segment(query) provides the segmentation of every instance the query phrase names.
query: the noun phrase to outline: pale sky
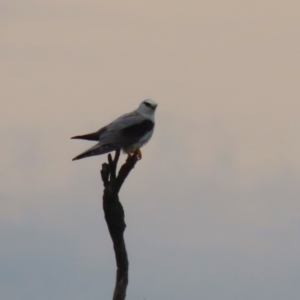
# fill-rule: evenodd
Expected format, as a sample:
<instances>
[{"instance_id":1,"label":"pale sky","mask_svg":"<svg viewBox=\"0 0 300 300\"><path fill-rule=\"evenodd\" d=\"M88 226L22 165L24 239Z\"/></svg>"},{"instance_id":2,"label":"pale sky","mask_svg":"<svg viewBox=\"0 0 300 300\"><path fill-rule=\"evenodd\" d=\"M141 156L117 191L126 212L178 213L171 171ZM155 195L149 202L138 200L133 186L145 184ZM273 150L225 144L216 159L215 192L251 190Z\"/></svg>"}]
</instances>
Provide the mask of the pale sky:
<instances>
[{"instance_id":1,"label":"pale sky","mask_svg":"<svg viewBox=\"0 0 300 300\"><path fill-rule=\"evenodd\" d=\"M0 300L91 300L111 298L115 279L115 264L112 246L102 212L102 184L98 171L107 157L99 156L72 162L73 157L91 146L91 142L69 140L71 136L95 131L120 115L135 109L144 98L154 98L158 103L155 133L151 141L143 149L143 158L132 172L121 192L120 197L125 209L127 228L125 235L130 265L128 296L129 300L194 299L217 300L298 300L300 293L300 154L300 102L300 2L291 0L137 1L78 0L28 1L5 0L0 3L0 97L1 101L0 126L1 143L0 170L1 197L0 210Z\"/></svg>"}]
</instances>

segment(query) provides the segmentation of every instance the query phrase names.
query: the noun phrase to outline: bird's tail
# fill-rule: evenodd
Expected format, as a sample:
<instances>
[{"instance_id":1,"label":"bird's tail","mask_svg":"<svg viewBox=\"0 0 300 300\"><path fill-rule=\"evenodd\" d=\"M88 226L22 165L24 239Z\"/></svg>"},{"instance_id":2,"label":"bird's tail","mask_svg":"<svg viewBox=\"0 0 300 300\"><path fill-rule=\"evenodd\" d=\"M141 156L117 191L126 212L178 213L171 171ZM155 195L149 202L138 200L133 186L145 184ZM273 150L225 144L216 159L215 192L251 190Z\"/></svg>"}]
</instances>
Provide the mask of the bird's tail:
<instances>
[{"instance_id":1,"label":"bird's tail","mask_svg":"<svg viewBox=\"0 0 300 300\"><path fill-rule=\"evenodd\" d=\"M112 151L117 150L117 147L108 144L104 145L100 145L100 143L98 143L84 152L72 159L74 162L74 160L78 160L83 158L92 156L104 154Z\"/></svg>"}]
</instances>

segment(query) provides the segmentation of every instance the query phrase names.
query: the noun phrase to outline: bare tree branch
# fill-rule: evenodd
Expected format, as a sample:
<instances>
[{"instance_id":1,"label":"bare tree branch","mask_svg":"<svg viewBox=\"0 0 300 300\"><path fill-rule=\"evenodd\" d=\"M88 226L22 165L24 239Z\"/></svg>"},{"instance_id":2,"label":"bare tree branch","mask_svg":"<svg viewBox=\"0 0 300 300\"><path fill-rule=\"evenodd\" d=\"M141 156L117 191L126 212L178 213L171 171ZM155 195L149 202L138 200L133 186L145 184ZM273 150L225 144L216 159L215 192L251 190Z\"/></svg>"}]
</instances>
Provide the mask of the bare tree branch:
<instances>
[{"instance_id":1,"label":"bare tree branch","mask_svg":"<svg viewBox=\"0 0 300 300\"><path fill-rule=\"evenodd\" d=\"M114 159L113 160L111 154L108 155L108 163L103 163L101 171L101 177L104 185L103 202L103 207L105 218L111 238L112 238L117 265L116 282L113 298L113 300L124 300L126 296L126 291L128 283L128 268L129 264L127 254L125 243L123 235L126 228L124 210L122 204L120 203L118 194L123 184L130 172L134 167L136 163L139 159L137 154L133 154L128 156L126 161L119 170L118 175L116 175L117 165L120 155L120 150L116 150Z\"/></svg>"}]
</instances>

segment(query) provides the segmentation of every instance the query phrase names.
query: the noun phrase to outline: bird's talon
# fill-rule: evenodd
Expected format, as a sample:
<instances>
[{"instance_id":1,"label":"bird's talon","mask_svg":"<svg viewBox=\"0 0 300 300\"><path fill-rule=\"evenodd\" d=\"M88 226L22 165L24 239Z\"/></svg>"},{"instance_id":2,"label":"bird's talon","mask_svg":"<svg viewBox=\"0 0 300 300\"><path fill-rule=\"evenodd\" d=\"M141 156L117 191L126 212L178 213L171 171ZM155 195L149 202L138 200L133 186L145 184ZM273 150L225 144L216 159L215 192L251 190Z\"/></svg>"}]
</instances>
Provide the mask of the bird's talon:
<instances>
[{"instance_id":1,"label":"bird's talon","mask_svg":"<svg viewBox=\"0 0 300 300\"><path fill-rule=\"evenodd\" d=\"M137 149L133 151L132 155L136 155L139 161L140 160L142 159L142 153L140 149Z\"/></svg>"}]
</instances>

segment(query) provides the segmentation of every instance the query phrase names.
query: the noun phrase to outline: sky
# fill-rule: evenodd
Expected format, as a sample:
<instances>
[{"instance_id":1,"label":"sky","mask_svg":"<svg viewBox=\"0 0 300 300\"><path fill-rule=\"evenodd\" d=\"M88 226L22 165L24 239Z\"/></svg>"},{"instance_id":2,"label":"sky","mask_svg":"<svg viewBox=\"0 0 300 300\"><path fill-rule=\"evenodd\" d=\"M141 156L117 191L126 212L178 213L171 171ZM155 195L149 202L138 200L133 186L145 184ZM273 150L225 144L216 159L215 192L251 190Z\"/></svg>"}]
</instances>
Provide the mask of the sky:
<instances>
[{"instance_id":1,"label":"sky","mask_svg":"<svg viewBox=\"0 0 300 300\"><path fill-rule=\"evenodd\" d=\"M0 131L1 141L0 154L0 298L7 300L50 300L111 299L113 290L116 270L112 245L102 211L102 184L99 173L105 155L72 162L72 158L91 146L91 142L70 140L71 136L95 131L122 114L134 110L144 98L154 98L158 103L155 132L152 139L143 149L143 156L125 182L120 195L125 210L127 227L125 234L130 266L127 295L129 300L194 299L217 300L299 300L300 253L300 136L300 84L300 2L289 0L213 0L111 1L79 0L27 1L3 0L0 4Z\"/></svg>"}]
</instances>

